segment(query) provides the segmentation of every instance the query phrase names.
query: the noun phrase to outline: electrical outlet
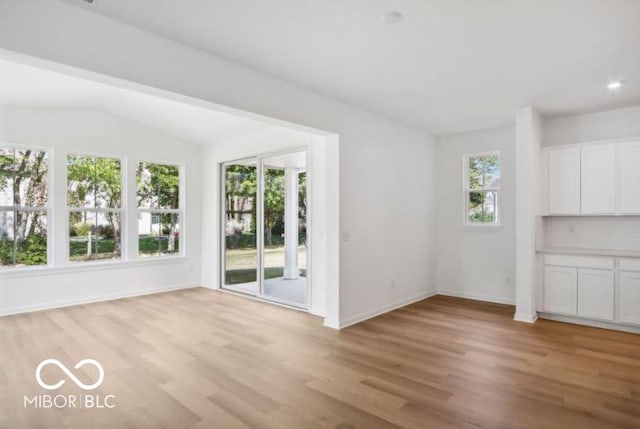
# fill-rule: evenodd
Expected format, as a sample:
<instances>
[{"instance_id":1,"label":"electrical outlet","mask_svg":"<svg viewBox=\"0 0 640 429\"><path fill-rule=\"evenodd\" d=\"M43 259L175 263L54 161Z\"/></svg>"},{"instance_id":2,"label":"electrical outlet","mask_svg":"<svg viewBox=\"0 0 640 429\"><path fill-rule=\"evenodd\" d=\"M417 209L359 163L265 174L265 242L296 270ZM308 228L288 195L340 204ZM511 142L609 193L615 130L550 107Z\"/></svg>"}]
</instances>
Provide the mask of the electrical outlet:
<instances>
[{"instance_id":1,"label":"electrical outlet","mask_svg":"<svg viewBox=\"0 0 640 429\"><path fill-rule=\"evenodd\" d=\"M574 225L569 225L568 228L568 232L570 233L574 233L576 228L576 226Z\"/></svg>"}]
</instances>

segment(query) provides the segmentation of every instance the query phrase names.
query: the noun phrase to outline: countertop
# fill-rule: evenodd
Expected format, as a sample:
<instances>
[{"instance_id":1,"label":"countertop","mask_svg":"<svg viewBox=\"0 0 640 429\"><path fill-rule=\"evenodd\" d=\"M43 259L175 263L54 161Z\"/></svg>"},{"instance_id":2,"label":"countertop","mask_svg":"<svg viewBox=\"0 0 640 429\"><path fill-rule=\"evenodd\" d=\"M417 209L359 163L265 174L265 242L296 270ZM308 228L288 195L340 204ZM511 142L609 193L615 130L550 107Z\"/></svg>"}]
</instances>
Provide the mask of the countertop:
<instances>
[{"instance_id":1,"label":"countertop","mask_svg":"<svg viewBox=\"0 0 640 429\"><path fill-rule=\"evenodd\" d=\"M537 253L550 254L582 255L595 256L618 257L640 258L640 251L605 249L592 249L570 248L548 247L545 248L537 249Z\"/></svg>"}]
</instances>

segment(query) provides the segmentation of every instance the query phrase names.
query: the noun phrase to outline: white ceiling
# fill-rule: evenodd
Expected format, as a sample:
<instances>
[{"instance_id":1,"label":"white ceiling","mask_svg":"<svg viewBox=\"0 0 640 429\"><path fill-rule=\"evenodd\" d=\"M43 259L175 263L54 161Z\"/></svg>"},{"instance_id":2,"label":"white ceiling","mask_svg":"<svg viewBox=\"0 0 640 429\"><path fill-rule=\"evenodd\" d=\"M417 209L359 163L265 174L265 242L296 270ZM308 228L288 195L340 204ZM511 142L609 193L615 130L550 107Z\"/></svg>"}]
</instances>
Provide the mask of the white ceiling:
<instances>
[{"instance_id":1,"label":"white ceiling","mask_svg":"<svg viewBox=\"0 0 640 429\"><path fill-rule=\"evenodd\" d=\"M33 67L0 60L0 107L57 108L97 108L128 119L185 141L205 145L229 138L264 130L273 126L265 123L175 101L136 92Z\"/></svg>"},{"instance_id":2,"label":"white ceiling","mask_svg":"<svg viewBox=\"0 0 640 429\"><path fill-rule=\"evenodd\" d=\"M516 108L531 104L548 115L600 110L640 103L640 1L636 0L225 0L94 0L92 6L80 0L64 0L284 79L438 134L488 126L511 121ZM381 14L391 9L400 10L406 19L395 26L380 23ZM619 94L611 94L603 88L609 78L624 78L627 84Z\"/></svg>"}]
</instances>

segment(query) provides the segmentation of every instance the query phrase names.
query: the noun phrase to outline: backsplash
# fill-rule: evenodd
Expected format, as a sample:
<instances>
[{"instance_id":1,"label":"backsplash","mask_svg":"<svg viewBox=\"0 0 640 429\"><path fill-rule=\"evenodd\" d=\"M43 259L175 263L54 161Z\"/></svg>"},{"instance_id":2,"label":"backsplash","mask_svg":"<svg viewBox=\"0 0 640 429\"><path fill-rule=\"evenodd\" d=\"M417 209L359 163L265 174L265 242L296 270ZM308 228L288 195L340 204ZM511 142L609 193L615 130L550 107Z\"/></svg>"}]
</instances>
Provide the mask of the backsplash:
<instances>
[{"instance_id":1,"label":"backsplash","mask_svg":"<svg viewBox=\"0 0 640 429\"><path fill-rule=\"evenodd\" d=\"M564 247L586 249L604 249L640 251L640 216L565 217L552 217L543 217L542 223L543 229L544 247Z\"/></svg>"}]
</instances>

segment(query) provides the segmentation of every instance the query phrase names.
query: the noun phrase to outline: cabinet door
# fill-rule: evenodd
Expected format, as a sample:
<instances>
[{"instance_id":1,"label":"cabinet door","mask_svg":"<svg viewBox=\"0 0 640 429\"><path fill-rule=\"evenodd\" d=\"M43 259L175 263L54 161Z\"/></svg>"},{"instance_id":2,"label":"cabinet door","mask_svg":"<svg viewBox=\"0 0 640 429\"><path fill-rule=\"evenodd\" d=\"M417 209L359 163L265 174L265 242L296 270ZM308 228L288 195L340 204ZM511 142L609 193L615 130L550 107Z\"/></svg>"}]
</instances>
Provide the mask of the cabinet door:
<instances>
[{"instance_id":1,"label":"cabinet door","mask_svg":"<svg viewBox=\"0 0 640 429\"><path fill-rule=\"evenodd\" d=\"M544 276L544 310L547 312L571 315L577 315L577 268L546 266Z\"/></svg>"},{"instance_id":2,"label":"cabinet door","mask_svg":"<svg viewBox=\"0 0 640 429\"><path fill-rule=\"evenodd\" d=\"M620 271L620 281L619 286L620 290L619 309L619 322L631 323L640 325L640 272L632 272Z\"/></svg>"},{"instance_id":3,"label":"cabinet door","mask_svg":"<svg viewBox=\"0 0 640 429\"><path fill-rule=\"evenodd\" d=\"M640 214L640 142L629 142L627 143L621 143L619 148L620 160L620 208L621 213L626 214Z\"/></svg>"},{"instance_id":4,"label":"cabinet door","mask_svg":"<svg viewBox=\"0 0 640 429\"><path fill-rule=\"evenodd\" d=\"M615 212L615 161L616 147L612 144L589 146L581 148L581 214L610 214Z\"/></svg>"},{"instance_id":5,"label":"cabinet door","mask_svg":"<svg viewBox=\"0 0 640 429\"><path fill-rule=\"evenodd\" d=\"M548 153L548 190L548 208L549 214L579 214L580 210L580 148L573 148L571 149L562 149L550 150Z\"/></svg>"},{"instance_id":6,"label":"cabinet door","mask_svg":"<svg viewBox=\"0 0 640 429\"><path fill-rule=\"evenodd\" d=\"M604 320L614 320L614 272L609 270L587 269L580 268L578 271L578 316Z\"/></svg>"}]
</instances>

